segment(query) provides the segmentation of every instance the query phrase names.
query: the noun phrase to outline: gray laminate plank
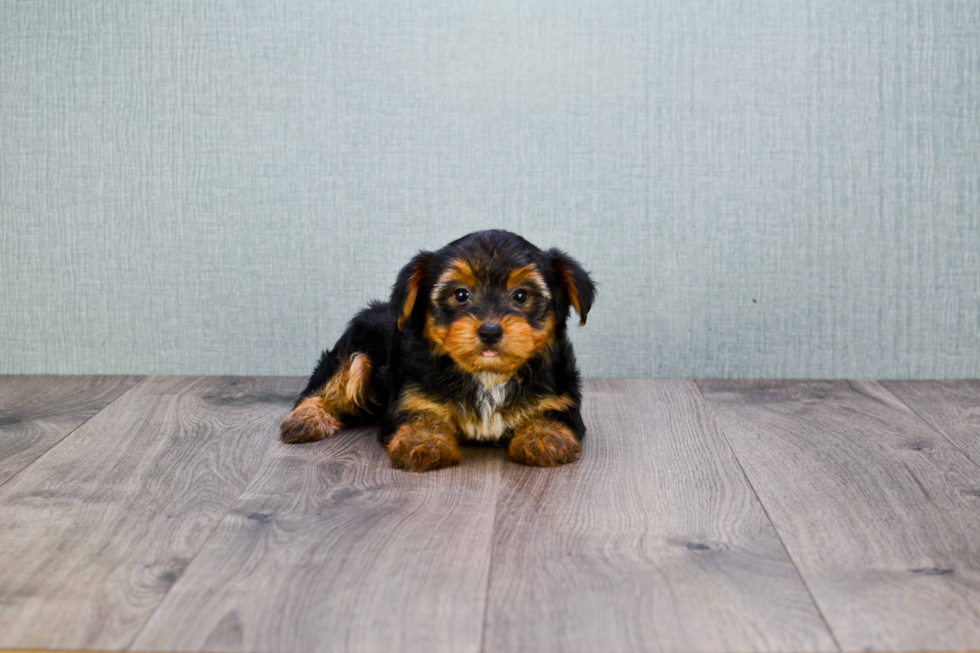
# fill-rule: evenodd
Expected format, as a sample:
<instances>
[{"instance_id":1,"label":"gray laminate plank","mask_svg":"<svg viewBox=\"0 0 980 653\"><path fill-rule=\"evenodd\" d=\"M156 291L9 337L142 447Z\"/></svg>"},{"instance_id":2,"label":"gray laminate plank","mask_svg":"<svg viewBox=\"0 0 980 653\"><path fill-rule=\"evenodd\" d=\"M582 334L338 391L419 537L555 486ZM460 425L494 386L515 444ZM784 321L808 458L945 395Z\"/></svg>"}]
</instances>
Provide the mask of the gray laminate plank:
<instances>
[{"instance_id":1,"label":"gray laminate plank","mask_svg":"<svg viewBox=\"0 0 980 653\"><path fill-rule=\"evenodd\" d=\"M980 499L976 490L980 469L877 382L815 381L705 381L699 383L731 445L842 647L846 650L960 650L980 648Z\"/></svg>"},{"instance_id":2,"label":"gray laminate plank","mask_svg":"<svg viewBox=\"0 0 980 653\"><path fill-rule=\"evenodd\" d=\"M883 382L884 386L910 407L913 411L967 455L976 463L980 465L980 380L951 380L949 381L893 381ZM980 483L976 491L980 494Z\"/></svg>"},{"instance_id":3,"label":"gray laminate plank","mask_svg":"<svg viewBox=\"0 0 980 653\"><path fill-rule=\"evenodd\" d=\"M21 471L78 427L139 381L139 376L90 376L18 375L14 376L0 376L0 486Z\"/></svg>"},{"instance_id":4,"label":"gray laminate plank","mask_svg":"<svg viewBox=\"0 0 980 653\"><path fill-rule=\"evenodd\" d=\"M333 439L302 445L277 445L264 466L134 643L136 650L251 651L303 653L309 651L476 651L479 647L485 603L494 508L498 491L501 451L467 447L461 466L418 475L392 469L372 429L341 433Z\"/></svg>"},{"instance_id":5,"label":"gray laminate plank","mask_svg":"<svg viewBox=\"0 0 980 653\"><path fill-rule=\"evenodd\" d=\"M835 651L835 643L694 383L680 380L597 380L587 383L584 414L588 429L582 458L574 465L552 469L536 469L507 464L497 510L485 645L485 651Z\"/></svg>"},{"instance_id":6,"label":"gray laminate plank","mask_svg":"<svg viewBox=\"0 0 980 653\"><path fill-rule=\"evenodd\" d=\"M145 379L79 428L69 437L0 490L0 647L119 649L128 645L257 470L270 446L277 441L277 424L304 383L302 379L153 377Z\"/></svg>"}]
</instances>

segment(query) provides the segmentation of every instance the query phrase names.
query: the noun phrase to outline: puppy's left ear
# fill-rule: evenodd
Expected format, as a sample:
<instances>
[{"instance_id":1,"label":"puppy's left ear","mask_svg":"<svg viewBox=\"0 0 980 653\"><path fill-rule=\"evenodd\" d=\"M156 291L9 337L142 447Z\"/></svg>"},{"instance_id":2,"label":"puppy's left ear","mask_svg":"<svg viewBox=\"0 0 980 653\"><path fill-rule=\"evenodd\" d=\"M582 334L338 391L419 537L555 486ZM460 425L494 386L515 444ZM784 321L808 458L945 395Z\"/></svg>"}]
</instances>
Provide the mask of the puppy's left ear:
<instances>
[{"instance_id":1,"label":"puppy's left ear","mask_svg":"<svg viewBox=\"0 0 980 653\"><path fill-rule=\"evenodd\" d=\"M431 252L421 251L401 270L392 289L391 304L398 316L396 327L400 330L411 315L415 307L420 288L428 272L431 260Z\"/></svg>"},{"instance_id":2,"label":"puppy's left ear","mask_svg":"<svg viewBox=\"0 0 980 653\"><path fill-rule=\"evenodd\" d=\"M567 304L575 308L580 317L580 326L585 324L596 294L596 287L589 275L578 262L560 250L552 248L547 253L551 261L552 268L562 288Z\"/></svg>"}]
</instances>

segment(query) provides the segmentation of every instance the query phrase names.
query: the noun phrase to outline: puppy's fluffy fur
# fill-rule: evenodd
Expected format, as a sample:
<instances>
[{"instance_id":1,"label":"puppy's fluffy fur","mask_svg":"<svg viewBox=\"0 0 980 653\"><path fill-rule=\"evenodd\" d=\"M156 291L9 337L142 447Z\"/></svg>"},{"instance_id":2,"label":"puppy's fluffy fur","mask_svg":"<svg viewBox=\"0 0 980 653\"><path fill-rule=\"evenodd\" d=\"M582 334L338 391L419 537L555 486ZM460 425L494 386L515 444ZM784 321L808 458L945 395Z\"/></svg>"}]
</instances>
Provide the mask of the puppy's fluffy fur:
<instances>
[{"instance_id":1,"label":"puppy's fluffy fur","mask_svg":"<svg viewBox=\"0 0 980 653\"><path fill-rule=\"evenodd\" d=\"M356 315L332 350L324 352L297 404L281 426L281 439L288 443L309 442L334 435L344 427L367 422L379 424L379 438L396 468L422 472L460 462L462 440L507 444L511 459L530 465L553 466L575 461L585 429L580 412L580 379L565 325L572 307L584 325L595 296L595 284L577 262L556 248L544 252L519 236L502 230L472 233L435 252L421 251L400 271L388 302L375 302Z\"/></svg>"}]
</instances>

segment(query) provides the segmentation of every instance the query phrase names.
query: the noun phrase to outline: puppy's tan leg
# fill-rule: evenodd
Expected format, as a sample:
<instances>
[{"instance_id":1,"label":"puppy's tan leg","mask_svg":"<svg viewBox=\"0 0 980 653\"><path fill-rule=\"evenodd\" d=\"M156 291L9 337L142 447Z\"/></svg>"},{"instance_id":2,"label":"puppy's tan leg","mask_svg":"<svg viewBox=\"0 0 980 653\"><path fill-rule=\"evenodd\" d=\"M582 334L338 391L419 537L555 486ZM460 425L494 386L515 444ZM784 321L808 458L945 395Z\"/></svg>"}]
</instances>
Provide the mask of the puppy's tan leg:
<instances>
[{"instance_id":1,"label":"puppy's tan leg","mask_svg":"<svg viewBox=\"0 0 980 653\"><path fill-rule=\"evenodd\" d=\"M282 441L286 443L300 443L320 440L334 435L341 430L343 426L338 416L328 411L320 395L316 395L304 399L287 417L281 424L280 436Z\"/></svg>"},{"instance_id":2,"label":"puppy's tan leg","mask_svg":"<svg viewBox=\"0 0 980 653\"><path fill-rule=\"evenodd\" d=\"M280 436L284 443L298 443L314 441L333 436L343 428L341 416L355 414L372 399L370 385L371 364L367 354L357 353L339 365L330 380L315 394L303 400L287 417L281 425Z\"/></svg>"},{"instance_id":3,"label":"puppy's tan leg","mask_svg":"<svg viewBox=\"0 0 980 653\"><path fill-rule=\"evenodd\" d=\"M398 429L386 447L393 467L415 472L422 472L458 464L462 457L458 442L450 426L439 418L428 415L414 415Z\"/></svg>"},{"instance_id":4,"label":"puppy's tan leg","mask_svg":"<svg viewBox=\"0 0 980 653\"><path fill-rule=\"evenodd\" d=\"M509 458L527 465L547 467L556 466L574 462L580 453L580 445L573 433L567 426L557 421L540 418L530 420L516 429L509 447Z\"/></svg>"}]
</instances>

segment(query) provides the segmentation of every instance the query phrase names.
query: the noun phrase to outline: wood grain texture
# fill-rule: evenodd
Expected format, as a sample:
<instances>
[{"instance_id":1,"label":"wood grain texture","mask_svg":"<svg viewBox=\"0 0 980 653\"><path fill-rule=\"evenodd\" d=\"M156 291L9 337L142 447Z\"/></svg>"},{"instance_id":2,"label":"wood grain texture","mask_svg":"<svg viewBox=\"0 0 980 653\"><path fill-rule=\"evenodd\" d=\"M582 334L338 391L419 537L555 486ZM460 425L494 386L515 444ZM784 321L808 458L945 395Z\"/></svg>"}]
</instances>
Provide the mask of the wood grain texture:
<instances>
[{"instance_id":1,"label":"wood grain texture","mask_svg":"<svg viewBox=\"0 0 980 653\"><path fill-rule=\"evenodd\" d=\"M949 380L947 381L890 381L881 383L906 404L921 418L968 456L976 463L980 465L980 380ZM980 481L976 491L980 494Z\"/></svg>"},{"instance_id":2,"label":"wood grain texture","mask_svg":"<svg viewBox=\"0 0 980 653\"><path fill-rule=\"evenodd\" d=\"M32 375L28 376L0 376L0 486L54 446L70 433L139 381L139 376L63 376Z\"/></svg>"},{"instance_id":3,"label":"wood grain texture","mask_svg":"<svg viewBox=\"0 0 980 653\"><path fill-rule=\"evenodd\" d=\"M542 470L510 465L505 467L496 520L485 651L648 651L835 650L836 645L694 384L690 381L596 380L588 383L584 414L589 431L581 460L572 466Z\"/></svg>"},{"instance_id":4,"label":"wood grain texture","mask_svg":"<svg viewBox=\"0 0 980 653\"><path fill-rule=\"evenodd\" d=\"M303 653L309 651L475 651L479 649L490 558L492 528L502 454L500 449L465 448L462 465L423 474L393 470L372 429L342 433L332 439L301 445L277 445L265 465L133 644L139 650L248 651Z\"/></svg>"},{"instance_id":5,"label":"wood grain texture","mask_svg":"<svg viewBox=\"0 0 980 653\"><path fill-rule=\"evenodd\" d=\"M980 648L980 495L977 491L980 469L877 382L704 381L699 384L717 416L723 430L839 642L847 650L959 650Z\"/></svg>"},{"instance_id":6,"label":"wood grain texture","mask_svg":"<svg viewBox=\"0 0 980 653\"><path fill-rule=\"evenodd\" d=\"M241 492L276 439L278 421L302 385L302 379L157 377L146 379L86 423L53 450L0 490L0 647L125 649Z\"/></svg>"}]
</instances>

